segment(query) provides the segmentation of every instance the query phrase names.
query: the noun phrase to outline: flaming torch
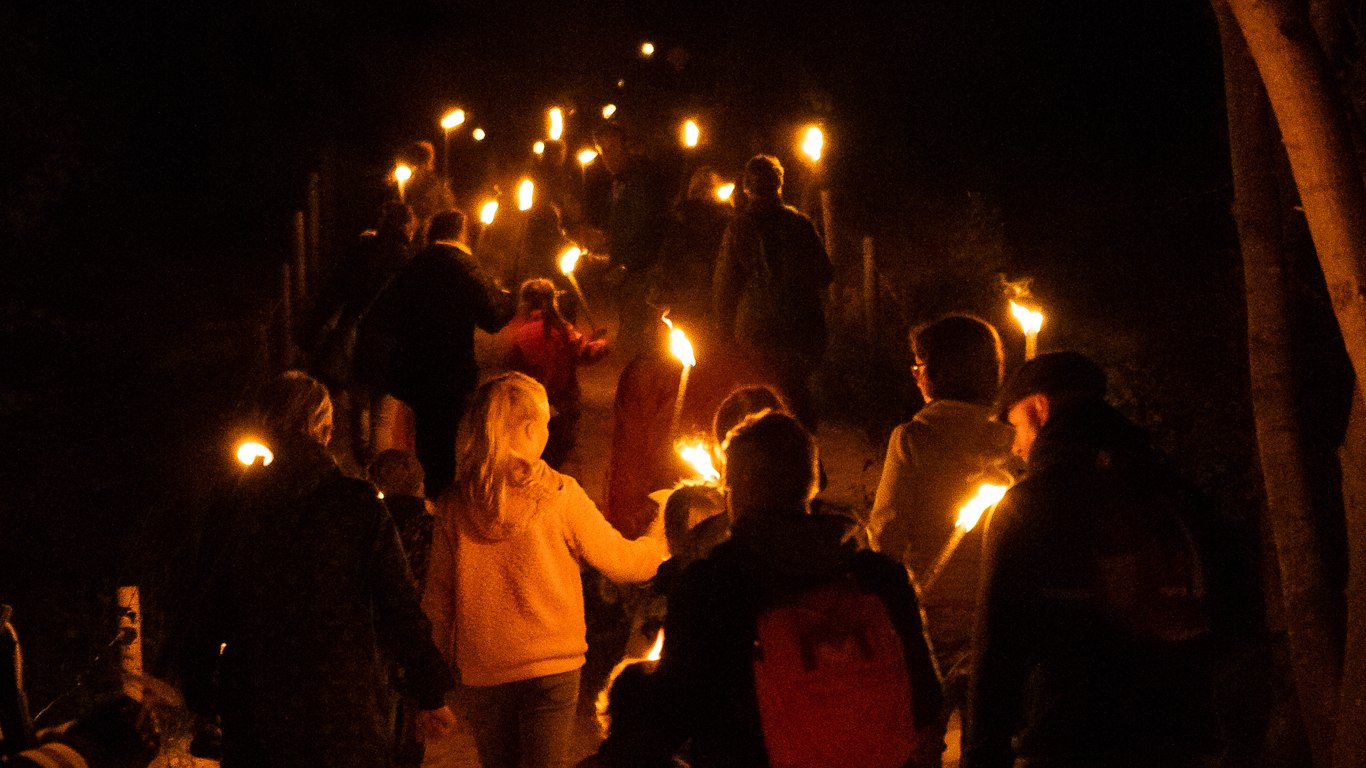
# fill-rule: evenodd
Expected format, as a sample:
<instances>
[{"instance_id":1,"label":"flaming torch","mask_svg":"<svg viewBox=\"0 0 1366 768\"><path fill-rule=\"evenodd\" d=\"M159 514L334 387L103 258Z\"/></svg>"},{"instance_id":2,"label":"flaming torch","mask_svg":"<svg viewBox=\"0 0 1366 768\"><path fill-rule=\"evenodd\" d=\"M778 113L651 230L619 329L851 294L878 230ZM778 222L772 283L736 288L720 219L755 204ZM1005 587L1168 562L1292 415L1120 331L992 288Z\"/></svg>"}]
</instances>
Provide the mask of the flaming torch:
<instances>
[{"instance_id":1,"label":"flaming torch","mask_svg":"<svg viewBox=\"0 0 1366 768\"><path fill-rule=\"evenodd\" d=\"M259 465L264 466L269 465L273 460L273 453L267 446L260 442L252 440L248 440L239 444L236 450L235 455L238 461L245 466Z\"/></svg>"},{"instance_id":2,"label":"flaming torch","mask_svg":"<svg viewBox=\"0 0 1366 768\"><path fill-rule=\"evenodd\" d=\"M682 141L685 148L692 149L696 148L700 139L700 128L695 120L687 119L684 124L682 134Z\"/></svg>"},{"instance_id":3,"label":"flaming torch","mask_svg":"<svg viewBox=\"0 0 1366 768\"><path fill-rule=\"evenodd\" d=\"M405 191L406 185L413 175L413 169L409 166L405 164L398 164L394 171L394 177L397 183L399 194L400 202L405 202Z\"/></svg>"},{"instance_id":4,"label":"flaming torch","mask_svg":"<svg viewBox=\"0 0 1366 768\"><path fill-rule=\"evenodd\" d=\"M664 642L664 630L662 627L657 634L656 640L644 659L647 661L657 662L661 659Z\"/></svg>"},{"instance_id":5,"label":"flaming torch","mask_svg":"<svg viewBox=\"0 0 1366 768\"><path fill-rule=\"evenodd\" d=\"M713 192L717 200L723 203L730 202L734 197L735 185L732 181L718 185Z\"/></svg>"},{"instance_id":6,"label":"flaming torch","mask_svg":"<svg viewBox=\"0 0 1366 768\"><path fill-rule=\"evenodd\" d=\"M1025 353L1026 360L1032 360L1037 354L1037 338L1043 322L1043 316L1041 312L1036 310L1031 310L1011 300L1010 305L1012 314L1019 323L1025 335L1026 346Z\"/></svg>"},{"instance_id":7,"label":"flaming torch","mask_svg":"<svg viewBox=\"0 0 1366 768\"><path fill-rule=\"evenodd\" d=\"M527 211L533 206L534 200L535 184L529 179L523 179L520 183L518 189L518 207L520 211Z\"/></svg>"},{"instance_id":8,"label":"flaming torch","mask_svg":"<svg viewBox=\"0 0 1366 768\"><path fill-rule=\"evenodd\" d=\"M680 441L676 446L677 453L683 460L693 467L703 481L709 483L714 483L720 480L720 473L715 468L712 458L712 454L702 439L690 441Z\"/></svg>"},{"instance_id":9,"label":"flaming torch","mask_svg":"<svg viewBox=\"0 0 1366 768\"><path fill-rule=\"evenodd\" d=\"M554 107L549 110L548 115L549 126L548 127L548 139L555 141L560 140L563 134L564 126L564 115L562 109L558 107Z\"/></svg>"},{"instance_id":10,"label":"flaming torch","mask_svg":"<svg viewBox=\"0 0 1366 768\"><path fill-rule=\"evenodd\" d=\"M802 134L801 150L808 158L813 163L818 162L821 158L824 145L824 136L822 130L817 126L812 125L807 127Z\"/></svg>"},{"instance_id":11,"label":"flaming torch","mask_svg":"<svg viewBox=\"0 0 1366 768\"><path fill-rule=\"evenodd\" d=\"M575 276L574 271L580 258L584 252L576 246L570 246L561 256L559 263L560 270L569 280L573 288L591 328L596 333L596 326L592 319L586 298Z\"/></svg>"},{"instance_id":12,"label":"flaming torch","mask_svg":"<svg viewBox=\"0 0 1366 768\"><path fill-rule=\"evenodd\" d=\"M612 118L616 111L616 105L610 103L603 106L601 113L604 120Z\"/></svg>"},{"instance_id":13,"label":"flaming torch","mask_svg":"<svg viewBox=\"0 0 1366 768\"><path fill-rule=\"evenodd\" d=\"M464 124L466 117L465 112L461 109L454 109L446 114L439 123L443 131L443 145L442 172L444 176L449 177L450 136L455 129Z\"/></svg>"},{"instance_id":14,"label":"flaming torch","mask_svg":"<svg viewBox=\"0 0 1366 768\"><path fill-rule=\"evenodd\" d=\"M682 330L674 326L672 322L667 318L667 310L661 317L661 321L670 328L670 351L682 364L682 369L671 421L669 435L676 434L680 420L688 381L691 369L696 365L696 358L691 344Z\"/></svg>"},{"instance_id":15,"label":"flaming torch","mask_svg":"<svg viewBox=\"0 0 1366 768\"><path fill-rule=\"evenodd\" d=\"M953 532L931 567L921 582L921 591L926 593L941 574L963 539L976 525L984 513L995 506L1003 497L1009 486L983 483L977 487L976 494L960 507Z\"/></svg>"},{"instance_id":16,"label":"flaming torch","mask_svg":"<svg viewBox=\"0 0 1366 768\"><path fill-rule=\"evenodd\" d=\"M484 226L488 226L492 224L496 216L499 206L497 200L489 199L481 206L479 217L480 221Z\"/></svg>"}]
</instances>

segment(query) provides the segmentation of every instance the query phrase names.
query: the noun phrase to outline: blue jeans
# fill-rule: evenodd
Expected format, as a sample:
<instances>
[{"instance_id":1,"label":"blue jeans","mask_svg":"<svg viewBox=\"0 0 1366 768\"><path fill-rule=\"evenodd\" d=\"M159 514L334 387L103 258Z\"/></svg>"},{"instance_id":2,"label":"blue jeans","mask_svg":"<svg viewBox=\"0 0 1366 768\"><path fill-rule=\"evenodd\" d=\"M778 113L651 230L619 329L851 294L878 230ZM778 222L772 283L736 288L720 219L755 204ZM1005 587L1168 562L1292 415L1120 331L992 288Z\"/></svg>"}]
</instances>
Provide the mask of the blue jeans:
<instances>
[{"instance_id":1,"label":"blue jeans","mask_svg":"<svg viewBox=\"0 0 1366 768\"><path fill-rule=\"evenodd\" d=\"M468 711L478 751L483 768L559 768L568 760L574 725L581 670L576 669L568 672L493 686L468 688Z\"/></svg>"}]
</instances>

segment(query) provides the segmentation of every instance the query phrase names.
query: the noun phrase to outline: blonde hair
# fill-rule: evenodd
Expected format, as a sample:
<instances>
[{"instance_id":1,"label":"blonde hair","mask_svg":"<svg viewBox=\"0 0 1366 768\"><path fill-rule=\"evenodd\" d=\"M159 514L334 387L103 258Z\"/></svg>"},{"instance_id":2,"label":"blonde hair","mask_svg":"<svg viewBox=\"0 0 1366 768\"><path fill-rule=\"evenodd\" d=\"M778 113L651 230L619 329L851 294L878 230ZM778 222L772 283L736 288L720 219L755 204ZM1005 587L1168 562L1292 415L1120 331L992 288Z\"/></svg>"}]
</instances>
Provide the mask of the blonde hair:
<instances>
[{"instance_id":1,"label":"blonde hair","mask_svg":"<svg viewBox=\"0 0 1366 768\"><path fill-rule=\"evenodd\" d=\"M280 435L301 435L325 444L332 428L333 416L333 406L326 387L302 371L291 370L280 374L265 384L260 393L257 404L258 417L266 428Z\"/></svg>"},{"instance_id":2,"label":"blonde hair","mask_svg":"<svg viewBox=\"0 0 1366 768\"><path fill-rule=\"evenodd\" d=\"M474 392L463 420L457 441L457 493L466 503L492 509L500 508L507 489L525 483L529 477L531 466L537 457L520 457L512 451L513 432L526 423L547 413L549 408L546 390L536 380L519 372L506 372L483 382Z\"/></svg>"}]
</instances>

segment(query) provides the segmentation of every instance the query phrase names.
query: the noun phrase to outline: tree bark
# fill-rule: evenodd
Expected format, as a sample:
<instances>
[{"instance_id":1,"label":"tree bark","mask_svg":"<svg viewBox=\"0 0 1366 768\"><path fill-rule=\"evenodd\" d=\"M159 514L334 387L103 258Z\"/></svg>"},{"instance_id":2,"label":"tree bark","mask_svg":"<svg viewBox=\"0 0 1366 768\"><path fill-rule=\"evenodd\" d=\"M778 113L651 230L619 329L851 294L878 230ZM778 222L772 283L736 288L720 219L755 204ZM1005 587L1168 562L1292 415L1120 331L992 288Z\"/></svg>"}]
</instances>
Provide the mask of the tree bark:
<instances>
[{"instance_id":1,"label":"tree bark","mask_svg":"<svg viewBox=\"0 0 1366 768\"><path fill-rule=\"evenodd\" d=\"M1346 590L1347 605L1346 647L1338 711L1333 764L1335 768L1357 768L1366 764L1366 400L1358 387L1340 457L1343 473L1343 499L1347 517L1347 537L1350 568Z\"/></svg>"},{"instance_id":2,"label":"tree bark","mask_svg":"<svg viewBox=\"0 0 1366 768\"><path fill-rule=\"evenodd\" d=\"M1283 609L1288 630L1291 662L1314 765L1325 768L1331 764L1335 712L1341 669L1341 637L1314 509L1308 451L1302 423L1298 416L1292 385L1295 377L1291 343L1291 285L1281 228L1281 199L1274 161L1280 151L1266 97L1244 40L1226 5L1215 0L1223 53L1234 193L1234 212L1244 265L1252 404L1269 517L1281 578Z\"/></svg>"}]
</instances>

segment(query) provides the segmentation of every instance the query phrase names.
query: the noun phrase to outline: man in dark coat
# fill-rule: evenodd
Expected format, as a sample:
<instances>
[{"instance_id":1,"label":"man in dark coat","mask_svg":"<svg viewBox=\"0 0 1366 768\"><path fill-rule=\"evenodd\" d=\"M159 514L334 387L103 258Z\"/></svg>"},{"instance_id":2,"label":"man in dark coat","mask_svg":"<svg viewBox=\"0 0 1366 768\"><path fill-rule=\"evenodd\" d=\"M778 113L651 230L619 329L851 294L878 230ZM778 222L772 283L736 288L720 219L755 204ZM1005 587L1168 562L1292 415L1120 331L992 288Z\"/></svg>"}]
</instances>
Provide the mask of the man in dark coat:
<instances>
[{"instance_id":1,"label":"man in dark coat","mask_svg":"<svg viewBox=\"0 0 1366 768\"><path fill-rule=\"evenodd\" d=\"M387 766L392 759L388 659L404 669L405 693L420 702L422 727L433 736L448 730L455 720L443 697L455 685L450 671L435 646L393 523L372 485L344 477L326 451L333 415L325 387L300 372L288 372L270 383L261 402L261 416L273 456L269 464L248 467L211 522L202 575L179 664L187 702L198 715L222 717L224 768Z\"/></svg>"},{"instance_id":2,"label":"man in dark coat","mask_svg":"<svg viewBox=\"0 0 1366 768\"><path fill-rule=\"evenodd\" d=\"M1008 492L991 516L986 533L986 562L973 641L976 657L970 677L962 765L966 768L1006 768L1023 765L1056 768L1182 767L1199 765L1212 746L1215 730L1210 683L1226 592L1212 542L1215 526L1196 495L1160 464L1145 435L1104 402L1105 375L1094 362L1075 352L1044 354L1025 364L1004 386L997 411L1015 427L1014 453L1027 461L1027 477ZM1180 543L1155 560L1144 555L1151 533L1178 530ZM1176 581L1152 581L1181 572L1189 572L1188 589L1175 590ZM1171 563L1169 574L1151 565Z\"/></svg>"},{"instance_id":3,"label":"man in dark coat","mask_svg":"<svg viewBox=\"0 0 1366 768\"><path fill-rule=\"evenodd\" d=\"M485 272L463 242L465 216L459 211L446 211L433 218L430 229L430 244L412 259L383 294L372 311L372 320L393 338L394 346L388 390L412 409L415 419L415 450L424 468L428 495L436 498L450 485L455 473L455 437L467 397L477 384L478 374L473 335L476 327L494 334L509 322L516 307L511 295L497 286Z\"/></svg>"},{"instance_id":4,"label":"man in dark coat","mask_svg":"<svg viewBox=\"0 0 1366 768\"><path fill-rule=\"evenodd\" d=\"M776 382L807 429L815 429L816 419L807 384L825 352L827 339L822 295L833 279L833 267L811 220L782 201L783 169L777 158L759 154L746 163L743 185L749 200L747 209L733 219L725 233L713 279L713 315L723 337L731 339L760 363L768 380Z\"/></svg>"},{"instance_id":5,"label":"man in dark coat","mask_svg":"<svg viewBox=\"0 0 1366 768\"><path fill-rule=\"evenodd\" d=\"M735 518L731 538L685 569L668 599L663 656L651 680L650 713L632 712L615 724L599 755L605 767L666 766L674 752L690 741L686 756L695 768L722 766L762 766L769 765L755 692L754 656L759 615L766 609L806 589L851 576L861 591L878 596L902 642L911 695L915 728L928 737L940 713L941 690L920 619L916 598L905 570L889 557L853 546L853 521L834 515L812 514L809 507L818 485L818 459L814 441L791 415L766 412L749 417L731 432L727 444L726 478L729 512ZM917 766L935 765L943 744L926 737L912 763Z\"/></svg>"}]
</instances>

